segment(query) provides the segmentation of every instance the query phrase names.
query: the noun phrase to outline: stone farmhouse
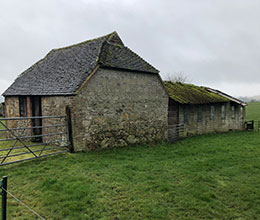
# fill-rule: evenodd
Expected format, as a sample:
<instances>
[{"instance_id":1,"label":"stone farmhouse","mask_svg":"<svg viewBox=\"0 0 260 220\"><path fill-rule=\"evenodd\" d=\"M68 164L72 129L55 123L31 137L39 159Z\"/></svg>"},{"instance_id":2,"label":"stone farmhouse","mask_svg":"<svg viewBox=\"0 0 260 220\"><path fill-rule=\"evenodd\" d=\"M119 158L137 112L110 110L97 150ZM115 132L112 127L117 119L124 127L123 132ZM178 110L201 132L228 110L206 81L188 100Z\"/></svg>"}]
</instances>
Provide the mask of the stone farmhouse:
<instances>
[{"instance_id":1,"label":"stone farmhouse","mask_svg":"<svg viewBox=\"0 0 260 220\"><path fill-rule=\"evenodd\" d=\"M44 116L65 115L65 108L70 108L72 121L72 134L75 151L81 151L141 143L147 143L166 140L167 134L168 95L157 69L152 66L131 50L126 47L116 32L114 32L105 36L63 48L51 50L47 55L20 75L15 81L4 93L6 108L6 117Z\"/></svg>"},{"instance_id":2,"label":"stone farmhouse","mask_svg":"<svg viewBox=\"0 0 260 220\"><path fill-rule=\"evenodd\" d=\"M205 87L201 87L190 84L166 82L164 82L169 94L168 121L169 126L168 139L171 140L175 140L177 131L177 135L186 136L214 132L224 132L234 130L245 130L245 107L247 104L220 91ZM179 124L184 124L184 129L182 134L178 134L176 127Z\"/></svg>"}]
</instances>

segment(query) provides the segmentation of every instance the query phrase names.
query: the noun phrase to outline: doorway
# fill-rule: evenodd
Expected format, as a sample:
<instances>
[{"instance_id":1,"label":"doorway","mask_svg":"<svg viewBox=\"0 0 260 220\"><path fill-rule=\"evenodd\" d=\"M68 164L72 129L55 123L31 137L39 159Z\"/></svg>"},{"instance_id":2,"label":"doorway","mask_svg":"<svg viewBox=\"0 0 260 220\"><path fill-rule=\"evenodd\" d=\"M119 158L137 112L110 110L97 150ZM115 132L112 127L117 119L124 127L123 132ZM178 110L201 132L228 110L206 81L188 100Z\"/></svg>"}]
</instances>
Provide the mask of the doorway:
<instances>
[{"instance_id":1,"label":"doorway","mask_svg":"<svg viewBox=\"0 0 260 220\"><path fill-rule=\"evenodd\" d=\"M32 116L35 117L42 117L41 96L31 96L31 104ZM32 131L33 132L33 136L37 136L42 135L42 118L34 118L36 119L32 119L32 126L34 127ZM34 137L32 141L36 142L40 142L42 141L42 137Z\"/></svg>"}]
</instances>

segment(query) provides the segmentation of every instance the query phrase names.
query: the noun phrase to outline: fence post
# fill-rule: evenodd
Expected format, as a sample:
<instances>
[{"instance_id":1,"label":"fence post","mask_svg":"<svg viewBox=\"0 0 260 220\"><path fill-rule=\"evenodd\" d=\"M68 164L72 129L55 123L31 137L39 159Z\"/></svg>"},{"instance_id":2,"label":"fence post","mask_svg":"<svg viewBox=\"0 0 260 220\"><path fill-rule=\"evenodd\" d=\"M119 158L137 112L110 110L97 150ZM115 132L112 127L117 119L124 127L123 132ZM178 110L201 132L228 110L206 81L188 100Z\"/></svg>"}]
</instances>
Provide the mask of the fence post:
<instances>
[{"instance_id":1,"label":"fence post","mask_svg":"<svg viewBox=\"0 0 260 220\"><path fill-rule=\"evenodd\" d=\"M72 126L71 115L71 111L68 105L66 108L66 114L67 130L67 136L69 145L69 149L70 153L74 153L73 139L72 132Z\"/></svg>"},{"instance_id":2,"label":"fence post","mask_svg":"<svg viewBox=\"0 0 260 220\"><path fill-rule=\"evenodd\" d=\"M1 220L6 220L7 208L7 195L6 191L3 190L7 190L7 176L4 176L1 182L1 186L2 190L1 194L2 196L2 208L1 208L2 210L1 215L2 213Z\"/></svg>"}]
</instances>

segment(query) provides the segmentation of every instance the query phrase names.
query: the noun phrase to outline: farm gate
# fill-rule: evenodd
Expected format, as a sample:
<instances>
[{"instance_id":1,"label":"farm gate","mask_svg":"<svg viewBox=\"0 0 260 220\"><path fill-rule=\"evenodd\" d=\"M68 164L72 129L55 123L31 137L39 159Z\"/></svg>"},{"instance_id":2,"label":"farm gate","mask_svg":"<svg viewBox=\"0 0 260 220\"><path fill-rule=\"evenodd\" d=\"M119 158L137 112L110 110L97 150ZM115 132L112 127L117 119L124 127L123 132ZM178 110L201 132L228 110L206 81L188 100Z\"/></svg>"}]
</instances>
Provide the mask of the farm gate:
<instances>
[{"instance_id":1,"label":"farm gate","mask_svg":"<svg viewBox=\"0 0 260 220\"><path fill-rule=\"evenodd\" d=\"M169 124L168 127L168 141L170 142L174 142L184 137L184 124Z\"/></svg>"},{"instance_id":2,"label":"farm gate","mask_svg":"<svg viewBox=\"0 0 260 220\"><path fill-rule=\"evenodd\" d=\"M0 118L0 166L30 160L73 151L72 140L70 136L71 132L71 126L70 119L69 115L63 116L50 116L6 118Z\"/></svg>"}]
</instances>

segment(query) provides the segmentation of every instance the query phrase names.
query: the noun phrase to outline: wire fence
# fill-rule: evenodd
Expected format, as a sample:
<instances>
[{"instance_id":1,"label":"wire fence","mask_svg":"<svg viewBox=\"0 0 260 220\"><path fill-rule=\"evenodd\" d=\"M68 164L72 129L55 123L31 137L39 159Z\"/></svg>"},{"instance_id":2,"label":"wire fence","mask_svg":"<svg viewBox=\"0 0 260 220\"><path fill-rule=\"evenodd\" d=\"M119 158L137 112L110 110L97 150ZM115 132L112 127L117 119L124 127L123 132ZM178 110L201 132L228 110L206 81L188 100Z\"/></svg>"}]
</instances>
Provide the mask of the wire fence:
<instances>
[{"instance_id":1,"label":"wire fence","mask_svg":"<svg viewBox=\"0 0 260 220\"><path fill-rule=\"evenodd\" d=\"M4 191L14 199L20 204L28 209L28 210L34 214L39 218L43 220L47 220L44 218L39 214L23 202L16 197L11 193L3 188L0 188Z\"/></svg>"},{"instance_id":2,"label":"wire fence","mask_svg":"<svg viewBox=\"0 0 260 220\"><path fill-rule=\"evenodd\" d=\"M45 220L47 220L38 213L23 202L19 199L13 194L7 190L7 176L6 176L4 177L3 178L1 182L0 180L1 185L0 187L2 191L1 196L2 194L2 214L1 218L2 220L6 220L7 219L6 215L7 211L7 194L13 198L17 202L21 205L26 208L32 213L40 219Z\"/></svg>"}]
</instances>

